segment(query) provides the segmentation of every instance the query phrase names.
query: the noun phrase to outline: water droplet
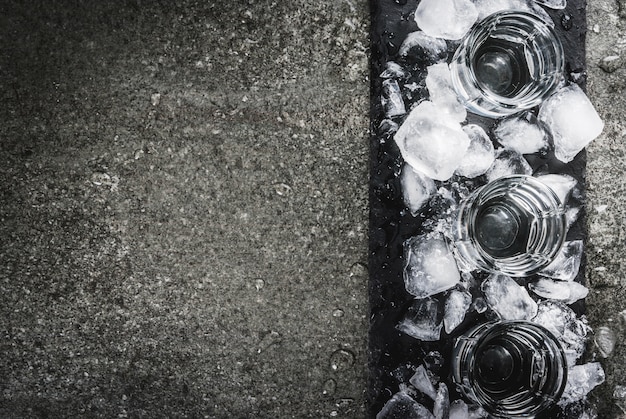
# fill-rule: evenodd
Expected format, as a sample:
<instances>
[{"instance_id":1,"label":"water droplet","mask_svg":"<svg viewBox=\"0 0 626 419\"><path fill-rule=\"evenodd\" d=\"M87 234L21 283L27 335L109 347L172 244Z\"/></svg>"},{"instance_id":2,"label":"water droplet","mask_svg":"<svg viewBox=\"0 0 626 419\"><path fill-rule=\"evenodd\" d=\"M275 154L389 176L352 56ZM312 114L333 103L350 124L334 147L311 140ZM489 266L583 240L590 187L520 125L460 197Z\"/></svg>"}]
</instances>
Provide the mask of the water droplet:
<instances>
[{"instance_id":1,"label":"water droplet","mask_svg":"<svg viewBox=\"0 0 626 419\"><path fill-rule=\"evenodd\" d=\"M344 315L344 311L340 309L335 309L332 314L332 316L337 318L345 316Z\"/></svg>"},{"instance_id":2,"label":"water droplet","mask_svg":"<svg viewBox=\"0 0 626 419\"><path fill-rule=\"evenodd\" d=\"M563 28L567 31L571 29L573 25L573 23L572 16L566 13L562 15L561 20L561 24Z\"/></svg>"},{"instance_id":3,"label":"water droplet","mask_svg":"<svg viewBox=\"0 0 626 419\"><path fill-rule=\"evenodd\" d=\"M322 392L323 395L327 396L331 396L335 394L337 384L335 380L331 378L331 379L326 380L323 385Z\"/></svg>"},{"instance_id":4,"label":"water droplet","mask_svg":"<svg viewBox=\"0 0 626 419\"><path fill-rule=\"evenodd\" d=\"M368 273L368 269L366 265L362 263L358 262L353 264L350 268L349 275L351 277L366 277Z\"/></svg>"},{"instance_id":5,"label":"water droplet","mask_svg":"<svg viewBox=\"0 0 626 419\"><path fill-rule=\"evenodd\" d=\"M280 343L281 337L279 333L275 331L269 331L264 334L258 346L257 353L260 353L266 350L273 345Z\"/></svg>"},{"instance_id":6,"label":"water droplet","mask_svg":"<svg viewBox=\"0 0 626 419\"><path fill-rule=\"evenodd\" d=\"M614 332L609 327L603 326L596 329L594 340L597 347L602 357L606 358L610 356L614 350L617 338Z\"/></svg>"},{"instance_id":7,"label":"water droplet","mask_svg":"<svg viewBox=\"0 0 626 419\"><path fill-rule=\"evenodd\" d=\"M273 185L274 187L275 192L280 196L286 196L290 194L291 194L292 188L288 185L284 183L278 183Z\"/></svg>"},{"instance_id":8,"label":"water droplet","mask_svg":"<svg viewBox=\"0 0 626 419\"><path fill-rule=\"evenodd\" d=\"M336 371L343 371L347 369L353 365L355 360L354 354L348 350L344 349L340 349L331 354L330 360L330 366L331 370Z\"/></svg>"},{"instance_id":9,"label":"water droplet","mask_svg":"<svg viewBox=\"0 0 626 419\"><path fill-rule=\"evenodd\" d=\"M255 282L255 287L257 291L260 291L264 286L265 285L264 280L260 279L256 279Z\"/></svg>"}]
</instances>

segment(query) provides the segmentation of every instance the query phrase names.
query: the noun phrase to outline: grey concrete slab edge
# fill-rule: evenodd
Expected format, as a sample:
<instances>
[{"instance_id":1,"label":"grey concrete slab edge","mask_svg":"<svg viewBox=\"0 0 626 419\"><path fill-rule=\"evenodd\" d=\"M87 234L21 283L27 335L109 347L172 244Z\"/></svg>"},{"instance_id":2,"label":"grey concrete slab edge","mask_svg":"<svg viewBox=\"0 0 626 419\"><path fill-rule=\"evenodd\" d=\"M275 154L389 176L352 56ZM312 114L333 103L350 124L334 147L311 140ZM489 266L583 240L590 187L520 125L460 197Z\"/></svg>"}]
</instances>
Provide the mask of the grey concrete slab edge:
<instances>
[{"instance_id":1,"label":"grey concrete slab edge","mask_svg":"<svg viewBox=\"0 0 626 419\"><path fill-rule=\"evenodd\" d=\"M34 5L12 0L0 4L0 235L0 352L0 417L145 417L274 418L363 417L366 384L367 288L368 2L360 0L204 2L187 0L173 2L130 0L120 3L51 1ZM620 313L626 306L624 252L624 137L626 130L624 7L612 0L588 1L588 90L608 128L590 147L588 169L589 216L588 275L592 291L587 301L591 326L609 326L620 336L614 354L603 360L608 381L592 395L603 418L621 414L612 397L614 385L626 382Z\"/></svg>"}]
</instances>

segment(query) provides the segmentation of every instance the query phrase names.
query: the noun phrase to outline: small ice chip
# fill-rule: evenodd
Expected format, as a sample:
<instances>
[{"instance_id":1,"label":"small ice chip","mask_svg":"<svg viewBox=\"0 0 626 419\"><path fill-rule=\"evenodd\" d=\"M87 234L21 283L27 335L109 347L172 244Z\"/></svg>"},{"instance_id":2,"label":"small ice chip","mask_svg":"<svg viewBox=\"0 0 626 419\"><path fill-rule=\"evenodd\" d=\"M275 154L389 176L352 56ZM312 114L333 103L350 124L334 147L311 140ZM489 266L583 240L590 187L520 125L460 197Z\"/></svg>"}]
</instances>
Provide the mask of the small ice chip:
<instances>
[{"instance_id":1,"label":"small ice chip","mask_svg":"<svg viewBox=\"0 0 626 419\"><path fill-rule=\"evenodd\" d=\"M427 69L427 76L425 82L429 92L430 100L443 111L448 114L450 118L458 122L465 121L467 114L466 108L459 102L457 94L454 89L448 65L446 62L430 65Z\"/></svg>"},{"instance_id":2,"label":"small ice chip","mask_svg":"<svg viewBox=\"0 0 626 419\"><path fill-rule=\"evenodd\" d=\"M455 40L462 38L468 31L476 21L478 17L478 12L473 3L469 0L421 0L415 13L415 20L419 28L432 37Z\"/></svg>"},{"instance_id":3,"label":"small ice chip","mask_svg":"<svg viewBox=\"0 0 626 419\"><path fill-rule=\"evenodd\" d=\"M452 402L450 406L449 419L469 419L469 410L467 405L464 401L459 399Z\"/></svg>"},{"instance_id":4,"label":"small ice chip","mask_svg":"<svg viewBox=\"0 0 626 419\"><path fill-rule=\"evenodd\" d=\"M422 31L416 31L408 34L401 45L399 51L399 55L403 57L413 57L413 55L422 58L425 56L430 62L435 62L446 61L448 54L446 41L442 39L436 38L428 35Z\"/></svg>"},{"instance_id":5,"label":"small ice chip","mask_svg":"<svg viewBox=\"0 0 626 419\"><path fill-rule=\"evenodd\" d=\"M583 353L585 349L586 338L590 329L584 316L578 317L572 309L563 303L550 301L545 301L539 302L537 314L531 321L545 327L553 333L562 346L567 358L568 365L574 365Z\"/></svg>"},{"instance_id":6,"label":"small ice chip","mask_svg":"<svg viewBox=\"0 0 626 419\"><path fill-rule=\"evenodd\" d=\"M400 89L400 88L396 80L390 79L385 79L382 83L382 93L381 102L385 111L386 117L390 118L406 114L406 110Z\"/></svg>"},{"instance_id":7,"label":"small ice chip","mask_svg":"<svg viewBox=\"0 0 626 419\"><path fill-rule=\"evenodd\" d=\"M527 286L537 295L544 298L560 301L571 304L587 296L589 291L588 288L574 281L565 282L552 280L547 278L541 278Z\"/></svg>"},{"instance_id":8,"label":"small ice chip","mask_svg":"<svg viewBox=\"0 0 626 419\"><path fill-rule=\"evenodd\" d=\"M562 406L581 400L594 388L605 381L605 374L600 362L592 362L582 365L576 365L568 367L568 372L567 383L561 399L558 404Z\"/></svg>"},{"instance_id":9,"label":"small ice chip","mask_svg":"<svg viewBox=\"0 0 626 419\"><path fill-rule=\"evenodd\" d=\"M529 154L536 153L542 150L546 151L549 145L548 141L547 134L539 124L537 124L536 118L531 112L526 114L518 115L503 119L499 122L494 131L495 139L506 148L513 150L521 154Z\"/></svg>"},{"instance_id":10,"label":"small ice chip","mask_svg":"<svg viewBox=\"0 0 626 419\"><path fill-rule=\"evenodd\" d=\"M583 240L574 240L572 241L565 242L553 261L546 267L539 272L540 275L547 277L564 281L571 281L575 279L578 274L580 267L583 251Z\"/></svg>"},{"instance_id":11,"label":"small ice chip","mask_svg":"<svg viewBox=\"0 0 626 419\"><path fill-rule=\"evenodd\" d=\"M484 174L491 166L495 159L495 152L493 144L491 140L483 128L478 125L472 124L468 124L461 129L468 135L470 142L468 149L459 166L456 170L456 174L469 178L473 178Z\"/></svg>"},{"instance_id":12,"label":"small ice chip","mask_svg":"<svg viewBox=\"0 0 626 419\"><path fill-rule=\"evenodd\" d=\"M400 180L405 204L406 204L410 212L413 216L417 216L420 210L429 200L431 196L435 193L436 189L434 181L423 174L415 170L410 165L405 164L402 169Z\"/></svg>"},{"instance_id":13,"label":"small ice chip","mask_svg":"<svg viewBox=\"0 0 626 419\"><path fill-rule=\"evenodd\" d=\"M376 419L435 419L431 412L425 407L403 392L398 392L385 404L381 411L377 414Z\"/></svg>"},{"instance_id":14,"label":"small ice chip","mask_svg":"<svg viewBox=\"0 0 626 419\"><path fill-rule=\"evenodd\" d=\"M396 142L405 161L416 169L432 179L443 181L450 178L461 162L470 143L470 139L462 129L459 123L452 120L433 103L429 101L424 101L414 108L409 114L394 136Z\"/></svg>"},{"instance_id":15,"label":"small ice chip","mask_svg":"<svg viewBox=\"0 0 626 419\"><path fill-rule=\"evenodd\" d=\"M417 339L424 341L435 341L439 340L442 327L442 320L439 311L439 301L433 297L429 297L424 299L415 300L408 310L403 320L398 324L397 328L402 332Z\"/></svg>"},{"instance_id":16,"label":"small ice chip","mask_svg":"<svg viewBox=\"0 0 626 419\"><path fill-rule=\"evenodd\" d=\"M573 84L559 90L543 102L539 110L538 118L545 123L552 134L555 147L555 155L558 160L566 163L572 160L590 142L602 133L604 124L589 99L578 85Z\"/></svg>"},{"instance_id":17,"label":"small ice chip","mask_svg":"<svg viewBox=\"0 0 626 419\"><path fill-rule=\"evenodd\" d=\"M436 399L437 393L430 378L428 373L423 365L417 367L414 375L409 379L410 384L416 389L429 397L434 400Z\"/></svg>"},{"instance_id":18,"label":"small ice chip","mask_svg":"<svg viewBox=\"0 0 626 419\"><path fill-rule=\"evenodd\" d=\"M478 19L479 21L492 14L500 11L513 10L529 12L535 15L545 23L553 28L554 24L552 19L544 9L532 0L473 0L473 1L478 12Z\"/></svg>"},{"instance_id":19,"label":"small ice chip","mask_svg":"<svg viewBox=\"0 0 626 419\"><path fill-rule=\"evenodd\" d=\"M504 149L500 149L496 151L496 157L492 165L486 173L487 179L489 182L505 176L517 174L532 175L532 168L522 155L512 150Z\"/></svg>"},{"instance_id":20,"label":"small ice chip","mask_svg":"<svg viewBox=\"0 0 626 419\"><path fill-rule=\"evenodd\" d=\"M566 6L567 1L565 0L534 0L538 3L544 5L549 8L556 9L564 9Z\"/></svg>"},{"instance_id":21,"label":"small ice chip","mask_svg":"<svg viewBox=\"0 0 626 419\"><path fill-rule=\"evenodd\" d=\"M449 391L447 387L444 383L440 383L438 389L433 409L433 412L436 419L449 419L450 404L449 395Z\"/></svg>"},{"instance_id":22,"label":"small ice chip","mask_svg":"<svg viewBox=\"0 0 626 419\"><path fill-rule=\"evenodd\" d=\"M460 274L453 255L443 236L431 237L423 235L410 238L404 242L404 253L406 261L403 274L406 291L418 298L424 298L447 290L455 286L460 280Z\"/></svg>"},{"instance_id":23,"label":"small ice chip","mask_svg":"<svg viewBox=\"0 0 626 419\"><path fill-rule=\"evenodd\" d=\"M529 295L525 288L521 286L512 278L502 274L491 274L483 283L481 287L488 305L504 320L528 320L534 317L537 313L537 304Z\"/></svg>"},{"instance_id":24,"label":"small ice chip","mask_svg":"<svg viewBox=\"0 0 626 419\"><path fill-rule=\"evenodd\" d=\"M380 78L384 79L395 78L402 78L406 76L405 71L401 65L393 61L388 61L385 66L385 70L380 74Z\"/></svg>"},{"instance_id":25,"label":"small ice chip","mask_svg":"<svg viewBox=\"0 0 626 419\"><path fill-rule=\"evenodd\" d=\"M595 330L594 337L594 342L600 353L603 358L606 358L610 356L614 350L617 339L615 332L608 327L603 326Z\"/></svg>"},{"instance_id":26,"label":"small ice chip","mask_svg":"<svg viewBox=\"0 0 626 419\"><path fill-rule=\"evenodd\" d=\"M552 189L563 204L567 202L568 198L578 183L576 179L571 176L563 174L548 174L546 175L537 176L537 179Z\"/></svg>"},{"instance_id":27,"label":"small ice chip","mask_svg":"<svg viewBox=\"0 0 626 419\"><path fill-rule=\"evenodd\" d=\"M468 310L472 302L472 297L470 293L466 291L452 290L449 295L445 303L444 318L444 326L446 333L450 333L458 326L462 323Z\"/></svg>"}]
</instances>

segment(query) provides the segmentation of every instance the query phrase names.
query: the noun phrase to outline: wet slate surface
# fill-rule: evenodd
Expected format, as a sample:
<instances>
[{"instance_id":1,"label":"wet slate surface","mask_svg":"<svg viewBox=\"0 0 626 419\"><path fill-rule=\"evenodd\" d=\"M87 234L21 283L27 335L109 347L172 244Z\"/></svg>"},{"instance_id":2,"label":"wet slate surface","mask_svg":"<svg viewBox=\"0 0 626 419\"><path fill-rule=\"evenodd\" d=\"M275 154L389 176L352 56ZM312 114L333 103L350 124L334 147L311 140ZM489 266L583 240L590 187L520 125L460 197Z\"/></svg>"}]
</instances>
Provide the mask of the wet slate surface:
<instances>
[{"instance_id":1,"label":"wet slate surface","mask_svg":"<svg viewBox=\"0 0 626 419\"><path fill-rule=\"evenodd\" d=\"M463 324L450 335L443 334L439 342L423 342L397 331L396 326L413 300L412 296L405 291L402 273L404 263L402 245L405 240L424 231L426 223L438 209L432 201L415 218L405 211L398 174L403 163L392 134L386 131L384 110L381 104L382 82L381 75L387 61L395 61L408 68L412 63L404 62L398 55L399 47L407 34L418 29L412 15L419 1L371 0L371 84L370 159L370 306L368 415L373 418L399 388L400 383L407 382L412 372L410 365L416 366L423 362L431 351L438 351L446 358L450 352L453 339L473 324L487 320L484 316L470 313ZM570 0L565 10L547 10L555 23L555 30L564 47L566 78L571 82L577 82L584 90L586 79L585 67L586 1ZM558 173L571 175L579 181L581 193L572 204L581 207L584 202L586 152L582 151L572 162L564 164L555 159L552 151L545 155L525 155L535 174ZM579 217L568 233L567 240L585 239L585 214L583 208ZM477 123L489 132L495 121L468 113L468 123ZM446 182L436 182L438 188L459 181L475 186L486 182L481 178L469 181L455 177ZM545 417L569 417L574 412L562 412L556 409L546 413ZM585 259L584 255L577 281L585 284ZM584 302L580 301L571 307L579 314L585 313ZM445 362L439 374L449 384L447 366ZM405 97L405 104L416 103L422 98L418 97ZM452 400L459 397L452 385L448 385ZM432 400L425 398L417 400L432 409ZM456 45L448 41L450 60ZM425 97L429 93L424 89L417 92ZM403 116L393 120L401 125Z\"/></svg>"}]
</instances>

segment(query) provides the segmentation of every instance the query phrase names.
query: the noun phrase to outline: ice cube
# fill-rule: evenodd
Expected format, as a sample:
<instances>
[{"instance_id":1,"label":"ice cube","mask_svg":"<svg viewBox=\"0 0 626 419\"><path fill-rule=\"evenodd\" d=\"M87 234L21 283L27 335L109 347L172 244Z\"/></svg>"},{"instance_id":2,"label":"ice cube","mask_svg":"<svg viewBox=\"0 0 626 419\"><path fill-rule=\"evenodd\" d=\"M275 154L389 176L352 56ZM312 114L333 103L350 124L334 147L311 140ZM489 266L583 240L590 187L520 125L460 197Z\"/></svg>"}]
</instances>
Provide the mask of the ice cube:
<instances>
[{"instance_id":1,"label":"ice cube","mask_svg":"<svg viewBox=\"0 0 626 419\"><path fill-rule=\"evenodd\" d=\"M563 204L567 202L568 198L578 183L576 179L571 176L563 174L548 174L546 175L537 176L537 179L552 189Z\"/></svg>"},{"instance_id":2,"label":"ice cube","mask_svg":"<svg viewBox=\"0 0 626 419\"><path fill-rule=\"evenodd\" d=\"M575 223L579 216L580 212L580 208L578 207L571 207L566 210L565 214L566 222L566 230L569 230L571 226Z\"/></svg>"},{"instance_id":3,"label":"ice cube","mask_svg":"<svg viewBox=\"0 0 626 419\"><path fill-rule=\"evenodd\" d=\"M483 283L481 287L488 305L504 320L527 320L533 318L537 313L537 304L529 295L525 288L521 286L512 278L502 274L491 274Z\"/></svg>"},{"instance_id":4,"label":"ice cube","mask_svg":"<svg viewBox=\"0 0 626 419\"><path fill-rule=\"evenodd\" d=\"M422 58L425 57L431 62L446 61L448 54L446 41L442 39L436 38L428 35L422 31L416 31L408 34L401 45L399 51L400 56L409 58L413 56Z\"/></svg>"},{"instance_id":5,"label":"ice cube","mask_svg":"<svg viewBox=\"0 0 626 419\"><path fill-rule=\"evenodd\" d=\"M406 262L403 273L406 291L418 298L424 298L442 292L455 286L460 280L460 274L453 255L445 239L440 235L432 237L424 235L410 238L404 242L404 253Z\"/></svg>"},{"instance_id":6,"label":"ice cube","mask_svg":"<svg viewBox=\"0 0 626 419\"><path fill-rule=\"evenodd\" d=\"M439 302L436 298L432 297L415 300L408 310L403 320L398 324L397 328L402 332L417 339L424 341L435 341L439 340L442 327L442 321L438 306Z\"/></svg>"},{"instance_id":7,"label":"ice cube","mask_svg":"<svg viewBox=\"0 0 626 419\"><path fill-rule=\"evenodd\" d=\"M535 0L537 3L545 5L547 7L554 9L564 9L566 6L566 0Z\"/></svg>"},{"instance_id":8,"label":"ice cube","mask_svg":"<svg viewBox=\"0 0 626 419\"><path fill-rule=\"evenodd\" d=\"M517 174L532 175L532 168L523 156L516 151L505 149L500 149L496 151L496 157L492 165L486 173L487 179L490 182L504 176Z\"/></svg>"},{"instance_id":9,"label":"ice cube","mask_svg":"<svg viewBox=\"0 0 626 419\"><path fill-rule=\"evenodd\" d=\"M531 321L544 327L553 333L562 346L567 358L568 365L574 365L579 357L584 353L587 334L590 330L585 317L577 317L575 312L569 307L562 303L550 301L543 301L538 304L537 314Z\"/></svg>"},{"instance_id":10,"label":"ice cube","mask_svg":"<svg viewBox=\"0 0 626 419\"><path fill-rule=\"evenodd\" d=\"M462 38L477 20L478 12L473 3L469 0L421 0L415 13L415 20L419 28L432 37L455 40Z\"/></svg>"},{"instance_id":11,"label":"ice cube","mask_svg":"<svg viewBox=\"0 0 626 419\"><path fill-rule=\"evenodd\" d=\"M414 375L409 379L410 384L414 386L417 390L434 400L436 399L437 395L436 391L430 378L428 373L423 365L417 367Z\"/></svg>"},{"instance_id":12,"label":"ice cube","mask_svg":"<svg viewBox=\"0 0 626 419\"><path fill-rule=\"evenodd\" d=\"M558 405L563 406L581 400L594 388L605 381L605 374L600 362L592 362L582 365L575 365L568 368L567 384Z\"/></svg>"},{"instance_id":13,"label":"ice cube","mask_svg":"<svg viewBox=\"0 0 626 419\"><path fill-rule=\"evenodd\" d=\"M553 261L545 268L538 273L543 276L564 281L573 281L579 272L583 251L583 240L574 240L572 241L565 242Z\"/></svg>"},{"instance_id":14,"label":"ice cube","mask_svg":"<svg viewBox=\"0 0 626 419\"><path fill-rule=\"evenodd\" d=\"M393 61L388 61L385 66L385 70L380 74L380 78L384 79L395 78L402 78L406 76L406 72L401 65Z\"/></svg>"},{"instance_id":15,"label":"ice cube","mask_svg":"<svg viewBox=\"0 0 626 419\"><path fill-rule=\"evenodd\" d=\"M465 155L456 171L457 174L469 178L473 178L484 174L491 166L495 159L495 153L493 143L483 128L478 125L472 124L468 124L461 129L469 136L470 143Z\"/></svg>"},{"instance_id":16,"label":"ice cube","mask_svg":"<svg viewBox=\"0 0 626 419\"><path fill-rule=\"evenodd\" d=\"M414 108L409 114L394 136L396 142L405 161L416 169L432 179L443 181L450 178L461 162L470 143L470 139L462 129L459 123L452 120L438 107L430 101L424 101Z\"/></svg>"},{"instance_id":17,"label":"ice cube","mask_svg":"<svg viewBox=\"0 0 626 419\"><path fill-rule=\"evenodd\" d=\"M390 79L385 79L382 83L382 91L381 102L384 109L386 117L390 118L406 114L406 110L400 89L400 88L396 80Z\"/></svg>"},{"instance_id":18,"label":"ice cube","mask_svg":"<svg viewBox=\"0 0 626 419\"><path fill-rule=\"evenodd\" d=\"M444 383L440 383L438 389L434 404L433 413L436 419L449 419L450 403L449 396L449 392L447 387Z\"/></svg>"},{"instance_id":19,"label":"ice cube","mask_svg":"<svg viewBox=\"0 0 626 419\"><path fill-rule=\"evenodd\" d=\"M610 356L614 350L617 338L613 330L605 326L597 328L594 334L594 341L602 357L606 358Z\"/></svg>"},{"instance_id":20,"label":"ice cube","mask_svg":"<svg viewBox=\"0 0 626 419\"><path fill-rule=\"evenodd\" d=\"M571 304L581 299L586 297L589 291L588 288L576 282L572 281L568 282L556 281L546 278L541 278L527 286L537 295L544 298L562 301L568 304Z\"/></svg>"},{"instance_id":21,"label":"ice cube","mask_svg":"<svg viewBox=\"0 0 626 419\"><path fill-rule=\"evenodd\" d=\"M381 411L377 414L376 419L434 419L434 417L428 409L403 392L398 392L385 404Z\"/></svg>"},{"instance_id":22,"label":"ice cube","mask_svg":"<svg viewBox=\"0 0 626 419\"><path fill-rule=\"evenodd\" d=\"M425 205L436 190L436 187L434 181L423 174L415 170L410 165L405 164L402 169L400 180L402 187L404 201L413 216L417 216L421 208Z\"/></svg>"},{"instance_id":23,"label":"ice cube","mask_svg":"<svg viewBox=\"0 0 626 419\"><path fill-rule=\"evenodd\" d=\"M590 142L602 133L604 124L588 98L578 85L573 84L559 90L543 102L539 110L538 118L545 123L552 134L555 147L555 155L558 160L566 163L570 161Z\"/></svg>"},{"instance_id":24,"label":"ice cube","mask_svg":"<svg viewBox=\"0 0 626 419\"><path fill-rule=\"evenodd\" d=\"M529 12L537 16L545 23L550 26L555 26L551 18L543 8L542 8L532 0L473 0L475 6L478 12L478 19L479 21L492 14L500 11L513 10Z\"/></svg>"},{"instance_id":25,"label":"ice cube","mask_svg":"<svg viewBox=\"0 0 626 419\"><path fill-rule=\"evenodd\" d=\"M427 68L427 76L425 82L429 92L430 100L443 111L448 114L450 118L458 122L465 121L467 114L466 108L459 102L458 97L453 87L448 64L444 62L432 65Z\"/></svg>"},{"instance_id":26,"label":"ice cube","mask_svg":"<svg viewBox=\"0 0 626 419\"><path fill-rule=\"evenodd\" d=\"M531 112L502 119L495 128L494 133L496 140L506 148L513 150L521 154L529 154L536 153L542 150L546 151L549 145L547 135L543 128L537 124L536 118Z\"/></svg>"},{"instance_id":27,"label":"ice cube","mask_svg":"<svg viewBox=\"0 0 626 419\"><path fill-rule=\"evenodd\" d=\"M449 419L469 419L469 410L467 405L464 401L459 399L452 402L450 406Z\"/></svg>"},{"instance_id":28,"label":"ice cube","mask_svg":"<svg viewBox=\"0 0 626 419\"><path fill-rule=\"evenodd\" d=\"M469 308L472 302L472 297L470 293L466 291L452 290L449 295L445 303L444 324L446 333L450 333L458 326L462 323Z\"/></svg>"}]
</instances>

